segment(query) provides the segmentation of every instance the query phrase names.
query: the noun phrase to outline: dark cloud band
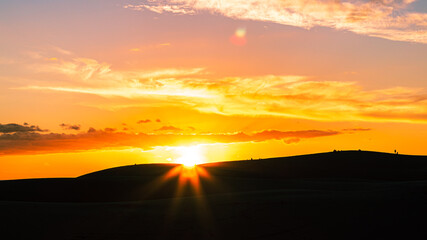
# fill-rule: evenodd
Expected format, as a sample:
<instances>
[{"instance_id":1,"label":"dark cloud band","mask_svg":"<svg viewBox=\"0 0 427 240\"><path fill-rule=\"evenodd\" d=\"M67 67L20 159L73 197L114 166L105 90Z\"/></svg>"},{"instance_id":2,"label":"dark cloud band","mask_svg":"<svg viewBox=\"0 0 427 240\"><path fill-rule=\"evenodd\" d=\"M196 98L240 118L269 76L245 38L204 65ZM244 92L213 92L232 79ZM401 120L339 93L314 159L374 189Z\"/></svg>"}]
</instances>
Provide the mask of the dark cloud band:
<instances>
[{"instance_id":1,"label":"dark cloud band","mask_svg":"<svg viewBox=\"0 0 427 240\"><path fill-rule=\"evenodd\" d=\"M345 131L319 130L286 131L272 130L266 130L249 134L241 132L233 133L188 134L176 133L164 133L154 134L119 132L114 129L108 128L101 130L91 128L86 132L75 134L53 133L39 133L40 129L35 127L28 129L23 129L21 126L13 131L9 129L0 136L0 155L46 153L68 152L97 149L131 147L146 149L150 149L157 146L172 146L189 144L218 143L258 142L272 140L281 140L287 144L297 144L301 139L331 136L345 133ZM170 127L166 126L161 130L172 130Z\"/></svg>"},{"instance_id":2,"label":"dark cloud band","mask_svg":"<svg viewBox=\"0 0 427 240\"><path fill-rule=\"evenodd\" d=\"M41 129L37 126L31 125L31 126L26 123L23 124L25 125L14 124L16 123L12 123L8 124L0 124L0 133L7 133L26 132L42 132L47 131Z\"/></svg>"}]
</instances>

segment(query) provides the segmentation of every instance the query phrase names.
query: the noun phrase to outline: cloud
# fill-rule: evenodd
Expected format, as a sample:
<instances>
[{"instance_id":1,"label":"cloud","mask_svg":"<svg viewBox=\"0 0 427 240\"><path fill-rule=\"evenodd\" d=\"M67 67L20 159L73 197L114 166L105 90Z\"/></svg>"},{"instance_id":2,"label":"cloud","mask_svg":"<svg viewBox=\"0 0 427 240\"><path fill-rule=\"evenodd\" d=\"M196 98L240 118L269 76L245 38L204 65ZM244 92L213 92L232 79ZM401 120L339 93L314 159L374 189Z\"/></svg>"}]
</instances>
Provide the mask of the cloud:
<instances>
[{"instance_id":1,"label":"cloud","mask_svg":"<svg viewBox=\"0 0 427 240\"><path fill-rule=\"evenodd\" d=\"M117 71L110 68L108 64L102 64L93 59L79 62L82 74L75 73L75 60L56 62L44 62L45 67L41 67L70 78L72 82L59 81L49 82L42 85L24 86L20 90L48 90L53 91L95 95L107 98L124 98L130 102L124 106L140 106L150 102L150 106L157 105L163 107L181 107L205 113L227 115L264 116L272 116L315 120L320 121L355 121L390 122L408 122L427 123L427 94L425 89L397 87L372 90L365 90L355 81L318 81L306 76L292 76L272 75L245 77L231 77L215 78L202 68L176 69L159 69L151 71ZM62 70L68 66L72 70Z\"/></svg>"},{"instance_id":2,"label":"cloud","mask_svg":"<svg viewBox=\"0 0 427 240\"><path fill-rule=\"evenodd\" d=\"M97 79L101 76L107 75L111 70L110 65L105 63L101 63L94 59L78 57L74 57L70 59L58 59L58 57L56 61L48 61L47 63L39 64L35 64L31 67L34 71L38 72L59 73L69 76L82 82L86 82L90 79Z\"/></svg>"},{"instance_id":3,"label":"cloud","mask_svg":"<svg viewBox=\"0 0 427 240\"><path fill-rule=\"evenodd\" d=\"M154 131L182 131L182 129L172 126L164 126L160 128Z\"/></svg>"},{"instance_id":4,"label":"cloud","mask_svg":"<svg viewBox=\"0 0 427 240\"><path fill-rule=\"evenodd\" d=\"M8 124L0 124L0 133L8 133L27 132L40 132L47 131L41 129L37 126L31 125L31 127L28 123L24 123L23 125L12 123Z\"/></svg>"},{"instance_id":5,"label":"cloud","mask_svg":"<svg viewBox=\"0 0 427 240\"><path fill-rule=\"evenodd\" d=\"M351 128L347 129L343 129L342 131L356 132L357 131L370 131L373 129L367 128Z\"/></svg>"},{"instance_id":6,"label":"cloud","mask_svg":"<svg viewBox=\"0 0 427 240\"><path fill-rule=\"evenodd\" d=\"M66 152L81 151L99 149L135 148L150 149L159 146L176 146L190 144L195 144L253 142L258 142L272 140L281 140L286 144L296 143L303 139L332 136L344 133L343 132L328 130L313 130L291 131L266 130L249 134L241 132L233 133L186 134L175 134L169 133L165 134L143 133L117 132L116 129L108 128L100 130L91 127L88 131L76 134L52 133L45 134L32 131L22 132L4 133L0 135L0 155L23 154L36 154ZM176 130L171 126L165 126L164 130Z\"/></svg>"},{"instance_id":7,"label":"cloud","mask_svg":"<svg viewBox=\"0 0 427 240\"><path fill-rule=\"evenodd\" d=\"M128 8L134 10L140 10L138 11L144 10L148 10L153 12L160 13L168 12L176 14L194 14L196 11L192 9L184 4L179 4L175 2L174 4L165 4L157 5L153 4L152 5L153 1L148 1L152 4L131 5L133 4L131 4L125 5L124 8Z\"/></svg>"},{"instance_id":8,"label":"cloud","mask_svg":"<svg viewBox=\"0 0 427 240\"><path fill-rule=\"evenodd\" d=\"M424 89L396 87L376 90L363 90L356 82L342 81L315 81L305 76L277 76L271 75L246 78L236 77L230 77L216 80L202 79L193 79L185 81L186 87L200 88L210 91L212 95L217 96L214 101L198 100L193 107L201 112L214 113L225 115L275 116L325 121L351 121L355 120L381 122L385 121L400 122L412 122L427 123L427 94Z\"/></svg>"},{"instance_id":9,"label":"cloud","mask_svg":"<svg viewBox=\"0 0 427 240\"><path fill-rule=\"evenodd\" d=\"M290 138L288 139L284 139L283 141L287 144L291 144L300 142L300 138Z\"/></svg>"},{"instance_id":10,"label":"cloud","mask_svg":"<svg viewBox=\"0 0 427 240\"><path fill-rule=\"evenodd\" d=\"M168 47L170 47L172 44L168 42L164 43L163 43L152 45L148 45L140 47L137 47L129 49L129 51L134 52L142 52L150 50L163 48Z\"/></svg>"},{"instance_id":11,"label":"cloud","mask_svg":"<svg viewBox=\"0 0 427 240\"><path fill-rule=\"evenodd\" d=\"M90 127L87 132L88 134L103 133L112 133L116 131L118 130L115 128L106 128L103 130L98 130L92 127Z\"/></svg>"},{"instance_id":12,"label":"cloud","mask_svg":"<svg viewBox=\"0 0 427 240\"><path fill-rule=\"evenodd\" d=\"M104 131L107 132L114 132L118 129L114 128L105 128Z\"/></svg>"},{"instance_id":13,"label":"cloud","mask_svg":"<svg viewBox=\"0 0 427 240\"><path fill-rule=\"evenodd\" d=\"M427 14L423 13L410 11L411 5L416 0L370 0L366 1L356 0L341 1L325 0L231 0L225 1L209 0L167 0L163 1L142 1L137 5L128 4L123 7L129 9L138 11L149 10L160 14L166 12L176 14L194 14L208 12L208 13L219 14L235 19L264 21L306 28L308 29L317 26L329 27L341 30L346 30L361 34L389 39L392 40L427 43Z\"/></svg>"},{"instance_id":14,"label":"cloud","mask_svg":"<svg viewBox=\"0 0 427 240\"><path fill-rule=\"evenodd\" d=\"M290 138L311 138L329 136L340 134L340 132L336 131L329 131L316 130L294 131L289 131L285 132L276 130L264 130L266 131L259 132L252 135L252 138L257 140L258 141L265 141L270 139L274 139L278 140Z\"/></svg>"},{"instance_id":15,"label":"cloud","mask_svg":"<svg viewBox=\"0 0 427 240\"><path fill-rule=\"evenodd\" d=\"M52 46L52 48L51 46L52 50L60 54L65 55L73 55L73 53L72 52L61 48L56 46Z\"/></svg>"},{"instance_id":16,"label":"cloud","mask_svg":"<svg viewBox=\"0 0 427 240\"><path fill-rule=\"evenodd\" d=\"M150 119L146 119L144 120L140 120L136 123L138 124L145 123L149 123L152 121Z\"/></svg>"},{"instance_id":17,"label":"cloud","mask_svg":"<svg viewBox=\"0 0 427 240\"><path fill-rule=\"evenodd\" d=\"M81 126L80 128L80 125L74 125L62 123L63 124L58 125L61 127L66 130L80 130Z\"/></svg>"},{"instance_id":18,"label":"cloud","mask_svg":"<svg viewBox=\"0 0 427 240\"><path fill-rule=\"evenodd\" d=\"M101 63L94 59L78 57L60 59L57 61L44 61L31 65L30 69L35 72L49 73L54 74L61 74L64 78L59 82L50 82L44 85L32 85L20 88L21 89L46 90L98 95L106 97L141 98L148 96L155 97L172 96L190 98L208 98L212 97L205 91L189 88L184 89L182 82L175 80L178 78L185 78L189 76L196 76L202 74L204 68L195 68L183 69L175 68L161 69L149 71L112 71L110 64L105 63ZM41 52L36 54L43 55Z\"/></svg>"}]
</instances>

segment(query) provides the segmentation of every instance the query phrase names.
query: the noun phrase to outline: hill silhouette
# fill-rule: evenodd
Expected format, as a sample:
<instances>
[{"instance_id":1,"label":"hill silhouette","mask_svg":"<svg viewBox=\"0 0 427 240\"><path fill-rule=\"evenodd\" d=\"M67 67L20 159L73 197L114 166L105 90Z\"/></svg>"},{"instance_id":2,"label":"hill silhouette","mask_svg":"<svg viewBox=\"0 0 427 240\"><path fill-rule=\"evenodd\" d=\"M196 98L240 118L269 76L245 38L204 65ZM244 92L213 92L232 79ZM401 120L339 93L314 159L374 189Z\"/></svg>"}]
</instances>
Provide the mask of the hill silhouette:
<instances>
[{"instance_id":1,"label":"hill silhouette","mask_svg":"<svg viewBox=\"0 0 427 240\"><path fill-rule=\"evenodd\" d=\"M363 151L339 151L341 152L324 153L287 157L263 159L256 160L236 161L202 164L200 165L216 176L241 177L274 178L341 178L372 179L397 180L406 180L427 179L426 173L427 169L427 156L415 156ZM163 174L176 165L154 164L143 165L127 166L108 169L81 176L80 178L99 177L145 177Z\"/></svg>"},{"instance_id":2,"label":"hill silhouette","mask_svg":"<svg viewBox=\"0 0 427 240\"><path fill-rule=\"evenodd\" d=\"M90 173L76 178L48 179L32 179L0 181L0 211L8 223L4 228L11 239L39 238L44 239L133 239L137 238L156 239L251 239L427 239L425 224L427 220L427 156L414 156L362 151L341 151L289 157L202 164L190 171L177 164L149 164L118 167ZM20 231L24 227L29 231Z\"/></svg>"},{"instance_id":3,"label":"hill silhouette","mask_svg":"<svg viewBox=\"0 0 427 240\"><path fill-rule=\"evenodd\" d=\"M197 166L207 171L214 181L199 177L203 188L203 194L212 194L216 193L250 191L260 189L274 189L291 188L288 180L313 179L334 179L342 181L369 180L400 181L427 180L427 156L414 156L362 151L344 151L340 152L324 153L278 158L210 163ZM118 167L87 174L76 178L54 179L32 179L5 181L0 181L0 187L1 191L0 200L27 201L76 202L109 202L132 201L175 197L175 192L179 178L178 174L166 180L161 180L163 176L173 169L180 166L176 164L144 164ZM185 196L194 195L190 188L181 194Z\"/></svg>"}]
</instances>

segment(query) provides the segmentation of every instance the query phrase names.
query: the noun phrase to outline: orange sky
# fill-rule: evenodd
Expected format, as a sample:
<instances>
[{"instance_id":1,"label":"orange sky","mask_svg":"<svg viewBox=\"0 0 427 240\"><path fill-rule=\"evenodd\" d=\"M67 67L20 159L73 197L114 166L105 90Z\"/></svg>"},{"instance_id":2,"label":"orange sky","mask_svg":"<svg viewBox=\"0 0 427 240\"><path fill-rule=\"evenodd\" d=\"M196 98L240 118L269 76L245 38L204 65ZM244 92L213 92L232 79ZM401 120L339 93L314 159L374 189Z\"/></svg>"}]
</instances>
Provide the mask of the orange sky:
<instances>
[{"instance_id":1,"label":"orange sky","mask_svg":"<svg viewBox=\"0 0 427 240\"><path fill-rule=\"evenodd\" d=\"M0 179L51 177L72 177L105 168L135 163L176 162L181 157L180 146L198 146L204 162L285 156L343 149L358 149L427 155L424 139L427 134L427 4L422 1L407 0L367 1L331 1L245 0L215 1L211 0L145 1L53 1L3 1L0 5L0 95Z\"/></svg>"}]
</instances>

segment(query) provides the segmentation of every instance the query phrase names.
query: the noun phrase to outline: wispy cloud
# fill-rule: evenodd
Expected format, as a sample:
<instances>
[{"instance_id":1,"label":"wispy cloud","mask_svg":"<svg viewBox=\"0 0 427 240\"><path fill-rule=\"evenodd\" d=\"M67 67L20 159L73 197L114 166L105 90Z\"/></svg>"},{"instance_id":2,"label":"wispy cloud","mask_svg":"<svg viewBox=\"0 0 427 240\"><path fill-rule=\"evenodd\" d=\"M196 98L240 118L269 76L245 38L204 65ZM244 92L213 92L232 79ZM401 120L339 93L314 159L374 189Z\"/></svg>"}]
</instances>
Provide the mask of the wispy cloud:
<instances>
[{"instance_id":1,"label":"wispy cloud","mask_svg":"<svg viewBox=\"0 0 427 240\"><path fill-rule=\"evenodd\" d=\"M215 92L220 96L220 100L215 103L200 103L194 107L204 112L210 112L227 115L268 115L310 119L324 121L356 120L369 121L427 122L426 116L427 112L427 95L423 89L417 89L398 87L375 90L363 90L356 82L316 81L306 77L284 76L263 76L248 78L227 78L214 81L196 82L187 82L192 86L205 88Z\"/></svg>"},{"instance_id":2,"label":"wispy cloud","mask_svg":"<svg viewBox=\"0 0 427 240\"><path fill-rule=\"evenodd\" d=\"M20 89L48 90L66 92L88 94L98 95L108 97L123 97L132 99L152 97L160 96L171 96L189 98L209 98L213 97L202 90L180 88L180 86L175 86L175 84L171 84L167 87L163 88L159 88L155 90L141 88L127 87L109 88L105 89L99 88L92 88L70 87L64 87L42 86L29 86ZM181 91L178 90L181 89Z\"/></svg>"},{"instance_id":3,"label":"wispy cloud","mask_svg":"<svg viewBox=\"0 0 427 240\"><path fill-rule=\"evenodd\" d=\"M124 8L128 8L134 10L147 10L152 11L157 13L161 13L168 12L176 14L194 14L196 11L184 3L180 3L176 1L171 4L169 4L165 2L162 3L164 4L155 4L155 1L149 0L148 0L148 4L133 5L131 4L125 5Z\"/></svg>"},{"instance_id":4,"label":"wispy cloud","mask_svg":"<svg viewBox=\"0 0 427 240\"><path fill-rule=\"evenodd\" d=\"M122 71L112 70L110 65L106 63L101 63L94 59L69 56L58 57L56 61L46 61L42 53L31 53L33 59L40 60L29 67L33 72L55 74L60 74L64 77L59 81L51 81L45 80L46 85L32 85L23 87L27 89L47 90L100 95L108 97L143 98L149 96L171 96L191 98L210 98L209 93L200 89L187 88L176 78L184 78L188 76L196 76L202 74L204 70L203 68L180 69L176 68L162 69L147 71Z\"/></svg>"},{"instance_id":5,"label":"wispy cloud","mask_svg":"<svg viewBox=\"0 0 427 240\"><path fill-rule=\"evenodd\" d=\"M123 7L139 11L144 10L148 10L159 13L168 12L178 14L195 14L203 12L215 13L238 19L264 21L306 28L311 28L315 26L323 26L343 30L348 30L356 33L385 38L393 40L414 42L427 43L427 13L411 12L409 6L416 0L370 0L366 1L356 0L341 1L327 0L231 0L224 1L211 0L164 0L160 1L141 1L140 4L132 5L128 4Z\"/></svg>"},{"instance_id":6,"label":"wispy cloud","mask_svg":"<svg viewBox=\"0 0 427 240\"><path fill-rule=\"evenodd\" d=\"M409 122L427 123L427 92L423 89L397 87L373 90L364 90L356 81L321 81L305 76L291 76L269 75L265 76L216 78L202 68L176 69L158 69L151 71L120 71L112 69L108 64L85 58L74 58L67 60L53 61L42 61L37 71L47 71L64 76L60 81L55 80L45 81L39 85L31 85L20 88L28 90L45 90L83 94L88 94L111 98L115 97L125 98L129 101L126 106L137 106L149 99L151 105L157 103L162 106L177 106L197 111L224 115L273 116L297 118L325 121L345 121L349 120Z\"/></svg>"},{"instance_id":7,"label":"wispy cloud","mask_svg":"<svg viewBox=\"0 0 427 240\"><path fill-rule=\"evenodd\" d=\"M364 131L370 131L373 129L367 128L349 128L341 130L344 131L353 132Z\"/></svg>"},{"instance_id":8,"label":"wispy cloud","mask_svg":"<svg viewBox=\"0 0 427 240\"><path fill-rule=\"evenodd\" d=\"M130 49L128 49L132 52L143 52L148 50L164 48L166 47L170 47L172 44L168 42L164 42L166 43L163 43L151 45L144 46L132 48Z\"/></svg>"}]
</instances>

